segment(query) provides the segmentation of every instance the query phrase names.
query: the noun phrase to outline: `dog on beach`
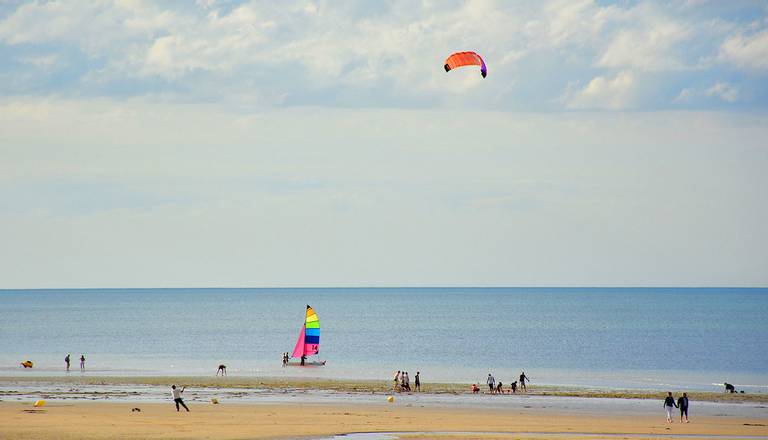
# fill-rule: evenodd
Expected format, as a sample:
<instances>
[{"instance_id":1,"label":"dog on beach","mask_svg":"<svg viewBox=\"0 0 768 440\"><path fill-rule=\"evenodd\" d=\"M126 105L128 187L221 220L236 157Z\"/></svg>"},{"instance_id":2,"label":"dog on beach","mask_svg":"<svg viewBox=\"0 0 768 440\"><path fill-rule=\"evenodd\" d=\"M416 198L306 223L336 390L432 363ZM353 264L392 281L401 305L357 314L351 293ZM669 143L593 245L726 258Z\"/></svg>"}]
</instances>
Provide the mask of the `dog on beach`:
<instances>
[{"instance_id":1,"label":"dog on beach","mask_svg":"<svg viewBox=\"0 0 768 440\"><path fill-rule=\"evenodd\" d=\"M725 391L726 392L735 393L736 391L734 385L728 383L724 383Z\"/></svg>"}]
</instances>

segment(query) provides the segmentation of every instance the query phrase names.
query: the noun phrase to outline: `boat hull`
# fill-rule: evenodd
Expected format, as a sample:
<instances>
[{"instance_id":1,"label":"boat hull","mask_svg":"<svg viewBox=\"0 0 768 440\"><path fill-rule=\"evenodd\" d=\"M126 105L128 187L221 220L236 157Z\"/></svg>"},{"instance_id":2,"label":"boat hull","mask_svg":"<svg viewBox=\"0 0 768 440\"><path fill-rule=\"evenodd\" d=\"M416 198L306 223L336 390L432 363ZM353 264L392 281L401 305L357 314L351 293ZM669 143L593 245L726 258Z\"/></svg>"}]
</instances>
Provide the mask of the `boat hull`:
<instances>
[{"instance_id":1,"label":"boat hull","mask_svg":"<svg viewBox=\"0 0 768 440\"><path fill-rule=\"evenodd\" d=\"M326 363L326 361L305 361L305 365L302 365L305 366L324 366ZM302 366L301 364L300 361L291 361L286 364L286 366Z\"/></svg>"}]
</instances>

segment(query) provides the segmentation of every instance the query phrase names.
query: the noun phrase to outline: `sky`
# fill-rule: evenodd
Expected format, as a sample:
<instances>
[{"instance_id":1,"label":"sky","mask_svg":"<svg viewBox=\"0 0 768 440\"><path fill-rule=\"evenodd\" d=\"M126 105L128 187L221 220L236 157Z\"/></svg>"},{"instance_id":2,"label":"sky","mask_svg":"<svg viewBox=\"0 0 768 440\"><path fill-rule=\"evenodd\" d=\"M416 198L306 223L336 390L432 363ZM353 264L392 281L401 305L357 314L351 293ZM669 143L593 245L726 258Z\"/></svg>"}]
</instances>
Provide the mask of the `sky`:
<instances>
[{"instance_id":1,"label":"sky","mask_svg":"<svg viewBox=\"0 0 768 440\"><path fill-rule=\"evenodd\" d=\"M140 1L0 1L0 288L135 287L483 286L768 286L768 3L764 1L602 1L580 0L494 1ZM448 54L466 50L480 52L489 68L485 80L474 67L443 71Z\"/></svg>"}]
</instances>

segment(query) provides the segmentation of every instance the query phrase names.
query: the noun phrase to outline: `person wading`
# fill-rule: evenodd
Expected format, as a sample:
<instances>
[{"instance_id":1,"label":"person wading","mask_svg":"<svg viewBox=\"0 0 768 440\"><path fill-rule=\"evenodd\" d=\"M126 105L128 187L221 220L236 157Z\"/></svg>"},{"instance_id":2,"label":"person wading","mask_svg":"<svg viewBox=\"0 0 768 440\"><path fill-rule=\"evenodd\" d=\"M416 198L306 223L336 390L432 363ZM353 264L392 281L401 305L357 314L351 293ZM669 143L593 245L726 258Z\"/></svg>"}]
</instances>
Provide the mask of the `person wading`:
<instances>
[{"instance_id":1,"label":"person wading","mask_svg":"<svg viewBox=\"0 0 768 440\"><path fill-rule=\"evenodd\" d=\"M487 382L491 394L494 394L495 388L495 378L489 373L488 375Z\"/></svg>"}]
</instances>

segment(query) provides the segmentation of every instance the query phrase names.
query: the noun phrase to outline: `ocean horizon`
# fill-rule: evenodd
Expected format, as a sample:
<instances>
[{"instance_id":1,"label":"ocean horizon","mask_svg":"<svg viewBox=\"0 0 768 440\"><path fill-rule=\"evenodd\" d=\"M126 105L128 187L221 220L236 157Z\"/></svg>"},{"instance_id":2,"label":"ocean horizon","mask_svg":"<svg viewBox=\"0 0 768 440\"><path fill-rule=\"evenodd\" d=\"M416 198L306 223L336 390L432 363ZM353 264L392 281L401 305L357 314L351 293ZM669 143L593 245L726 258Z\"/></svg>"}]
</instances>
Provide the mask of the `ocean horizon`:
<instances>
[{"instance_id":1,"label":"ocean horizon","mask_svg":"<svg viewBox=\"0 0 768 440\"><path fill-rule=\"evenodd\" d=\"M107 376L142 375L213 375L219 363L227 364L230 375L346 379L389 379L395 370L420 371L424 382L483 382L488 372L507 384L524 370L534 384L610 388L720 390L726 380L749 392L768 392L768 288L676 287L361 287L293 288L152 288L0 289L0 376L80 374L77 360L82 353L86 355L86 374ZM321 325L320 354L315 358L328 361L326 367L281 367L280 354L293 351L308 303L317 312ZM71 352L73 372L65 373L63 357ZM18 364L28 358L36 363L32 370L23 370Z\"/></svg>"}]
</instances>

